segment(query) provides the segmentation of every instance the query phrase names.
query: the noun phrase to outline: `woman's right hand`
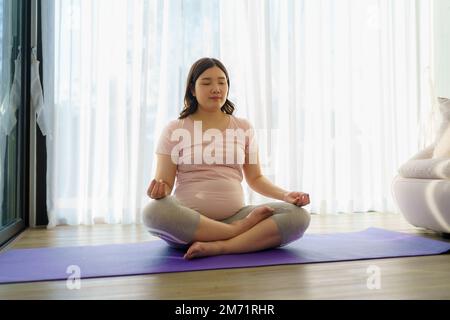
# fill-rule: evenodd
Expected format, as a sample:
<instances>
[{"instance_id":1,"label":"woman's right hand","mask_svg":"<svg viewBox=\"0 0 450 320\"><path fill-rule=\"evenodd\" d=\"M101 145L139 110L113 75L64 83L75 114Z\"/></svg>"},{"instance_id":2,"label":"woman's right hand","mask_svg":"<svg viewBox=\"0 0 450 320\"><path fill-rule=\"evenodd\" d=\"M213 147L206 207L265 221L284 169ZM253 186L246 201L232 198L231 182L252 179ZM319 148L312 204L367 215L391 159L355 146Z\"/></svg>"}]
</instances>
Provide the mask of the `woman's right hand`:
<instances>
[{"instance_id":1,"label":"woman's right hand","mask_svg":"<svg viewBox=\"0 0 450 320\"><path fill-rule=\"evenodd\" d=\"M157 181L153 179L147 191L147 194L150 198L155 199L161 199L167 196L167 191L166 186L168 186L165 182L161 180Z\"/></svg>"}]
</instances>

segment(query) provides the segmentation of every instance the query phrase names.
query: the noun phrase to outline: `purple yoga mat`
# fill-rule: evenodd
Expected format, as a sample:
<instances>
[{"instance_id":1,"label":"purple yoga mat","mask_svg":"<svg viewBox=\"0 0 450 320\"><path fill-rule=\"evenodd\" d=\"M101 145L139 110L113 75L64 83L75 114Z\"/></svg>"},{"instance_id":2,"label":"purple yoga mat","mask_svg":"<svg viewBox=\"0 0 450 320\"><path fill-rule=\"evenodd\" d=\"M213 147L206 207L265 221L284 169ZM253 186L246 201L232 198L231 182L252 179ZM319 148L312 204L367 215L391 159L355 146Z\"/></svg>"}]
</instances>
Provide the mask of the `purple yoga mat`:
<instances>
[{"instance_id":1,"label":"purple yoga mat","mask_svg":"<svg viewBox=\"0 0 450 320\"><path fill-rule=\"evenodd\" d=\"M67 268L74 265L79 267L81 278L87 278L187 271L294 264L399 257L442 254L450 251L450 242L434 240L418 236L375 228L370 228L363 231L347 233L321 234L305 234L303 238L284 247L252 253L208 257L191 260L183 260L184 250L172 249L162 240L137 243L88 246L45 248L23 249L11 250L0 254L0 283L22 282L52 280L67 280L73 273L73 269Z\"/></svg>"}]
</instances>

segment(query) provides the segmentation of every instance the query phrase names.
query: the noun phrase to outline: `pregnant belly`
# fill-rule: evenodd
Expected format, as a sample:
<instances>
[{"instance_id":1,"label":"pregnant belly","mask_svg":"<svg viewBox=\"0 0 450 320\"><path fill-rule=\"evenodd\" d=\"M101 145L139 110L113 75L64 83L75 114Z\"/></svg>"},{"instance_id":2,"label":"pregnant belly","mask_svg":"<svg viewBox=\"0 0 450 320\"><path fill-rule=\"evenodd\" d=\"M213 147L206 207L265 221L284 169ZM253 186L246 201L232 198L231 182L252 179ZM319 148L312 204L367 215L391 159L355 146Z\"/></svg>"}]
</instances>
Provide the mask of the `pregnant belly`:
<instances>
[{"instance_id":1,"label":"pregnant belly","mask_svg":"<svg viewBox=\"0 0 450 320\"><path fill-rule=\"evenodd\" d=\"M181 184L176 189L174 194L181 204L195 210L208 217L215 220L222 220L231 216L244 206L244 196L242 187L239 182L226 180L210 180L206 181Z\"/></svg>"}]
</instances>

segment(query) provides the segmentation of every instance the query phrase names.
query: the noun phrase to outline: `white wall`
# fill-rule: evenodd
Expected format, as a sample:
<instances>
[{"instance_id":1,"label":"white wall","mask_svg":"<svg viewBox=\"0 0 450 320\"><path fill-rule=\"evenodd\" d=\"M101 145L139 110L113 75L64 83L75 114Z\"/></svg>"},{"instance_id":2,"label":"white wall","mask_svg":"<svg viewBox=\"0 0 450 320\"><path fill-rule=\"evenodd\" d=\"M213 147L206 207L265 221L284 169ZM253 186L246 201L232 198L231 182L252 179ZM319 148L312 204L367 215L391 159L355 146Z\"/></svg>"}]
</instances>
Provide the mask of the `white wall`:
<instances>
[{"instance_id":1,"label":"white wall","mask_svg":"<svg viewBox=\"0 0 450 320\"><path fill-rule=\"evenodd\" d=\"M434 42L434 67L436 94L439 97L450 97L450 0L434 0L434 31L435 35Z\"/></svg>"}]
</instances>

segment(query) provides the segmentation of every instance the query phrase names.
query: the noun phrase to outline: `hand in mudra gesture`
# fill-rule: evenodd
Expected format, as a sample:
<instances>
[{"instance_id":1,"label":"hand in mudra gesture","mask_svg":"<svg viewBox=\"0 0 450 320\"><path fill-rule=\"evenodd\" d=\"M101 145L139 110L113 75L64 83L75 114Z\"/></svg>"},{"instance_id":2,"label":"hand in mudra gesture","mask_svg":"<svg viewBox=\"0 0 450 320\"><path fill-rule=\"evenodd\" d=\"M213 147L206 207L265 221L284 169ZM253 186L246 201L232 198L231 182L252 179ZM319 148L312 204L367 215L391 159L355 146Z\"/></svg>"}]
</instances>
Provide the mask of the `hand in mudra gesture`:
<instances>
[{"instance_id":1,"label":"hand in mudra gesture","mask_svg":"<svg viewBox=\"0 0 450 320\"><path fill-rule=\"evenodd\" d=\"M167 186L168 186L165 182L161 180L157 181L153 179L147 191L147 195L151 198L154 199L161 199L167 196L168 194L166 187Z\"/></svg>"},{"instance_id":2,"label":"hand in mudra gesture","mask_svg":"<svg viewBox=\"0 0 450 320\"><path fill-rule=\"evenodd\" d=\"M284 194L284 198L283 201L299 206L304 206L309 204L310 202L309 194L301 192L293 191L292 192L288 192Z\"/></svg>"}]
</instances>

